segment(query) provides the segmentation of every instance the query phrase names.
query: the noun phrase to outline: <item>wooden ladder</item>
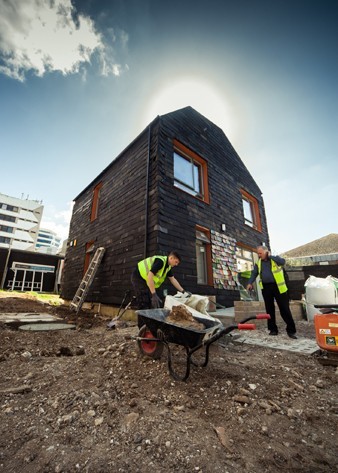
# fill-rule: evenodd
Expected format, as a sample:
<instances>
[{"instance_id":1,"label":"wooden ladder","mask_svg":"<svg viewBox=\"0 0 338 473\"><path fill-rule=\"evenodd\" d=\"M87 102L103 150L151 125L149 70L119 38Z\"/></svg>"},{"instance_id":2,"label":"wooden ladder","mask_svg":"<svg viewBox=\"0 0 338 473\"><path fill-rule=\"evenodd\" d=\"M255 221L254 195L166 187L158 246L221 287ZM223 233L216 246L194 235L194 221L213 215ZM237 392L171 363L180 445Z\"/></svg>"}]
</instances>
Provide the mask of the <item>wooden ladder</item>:
<instances>
[{"instance_id":1,"label":"wooden ladder","mask_svg":"<svg viewBox=\"0 0 338 473\"><path fill-rule=\"evenodd\" d=\"M89 289L93 281L95 275L105 252L105 247L99 247L96 251L83 278L75 295L70 305L70 310L74 310L77 314L82 306L84 302Z\"/></svg>"}]
</instances>

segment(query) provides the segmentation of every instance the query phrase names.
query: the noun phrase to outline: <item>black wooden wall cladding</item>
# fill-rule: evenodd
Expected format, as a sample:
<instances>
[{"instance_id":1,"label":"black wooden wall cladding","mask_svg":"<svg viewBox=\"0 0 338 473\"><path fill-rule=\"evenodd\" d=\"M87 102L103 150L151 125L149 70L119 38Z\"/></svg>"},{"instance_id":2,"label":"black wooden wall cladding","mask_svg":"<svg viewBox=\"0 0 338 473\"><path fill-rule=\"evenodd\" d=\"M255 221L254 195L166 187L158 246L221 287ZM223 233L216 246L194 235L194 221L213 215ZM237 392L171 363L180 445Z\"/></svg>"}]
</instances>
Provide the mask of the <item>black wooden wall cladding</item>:
<instances>
[{"instance_id":1,"label":"black wooden wall cladding","mask_svg":"<svg viewBox=\"0 0 338 473\"><path fill-rule=\"evenodd\" d=\"M226 233L240 243L253 247L264 241L268 244L268 235L263 200L259 188L222 130L190 107L158 117L148 127L85 189L76 197L70 229L70 243L66 255L62 291L62 298L71 299L75 293L83 275L86 244L90 242L106 248L106 253L90 291L87 300L115 304L120 303L126 290L130 289L130 274L139 260L153 254L165 254L173 248L181 253L183 260L181 265L175 269L175 274L186 289L198 294L215 295L221 304L230 305L240 296L237 290L224 290L209 286L197 286L195 238L196 224L220 232L221 225L226 224ZM203 202L173 186L173 140L177 140L207 161L210 204ZM253 195L259 203L262 233L244 225L242 205L241 188ZM91 222L90 218L94 187L102 181L97 219ZM161 287L173 293L171 284Z\"/></svg>"}]
</instances>

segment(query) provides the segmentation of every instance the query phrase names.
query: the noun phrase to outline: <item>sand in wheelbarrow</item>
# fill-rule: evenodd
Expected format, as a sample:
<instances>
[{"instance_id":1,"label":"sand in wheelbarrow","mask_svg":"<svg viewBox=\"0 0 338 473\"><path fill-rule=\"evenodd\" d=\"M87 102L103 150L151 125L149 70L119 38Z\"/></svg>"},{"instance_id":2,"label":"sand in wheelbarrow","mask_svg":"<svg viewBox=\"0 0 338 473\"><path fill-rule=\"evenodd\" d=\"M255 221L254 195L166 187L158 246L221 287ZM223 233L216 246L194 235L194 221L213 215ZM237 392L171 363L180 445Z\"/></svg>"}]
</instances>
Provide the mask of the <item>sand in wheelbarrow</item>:
<instances>
[{"instance_id":1,"label":"sand in wheelbarrow","mask_svg":"<svg viewBox=\"0 0 338 473\"><path fill-rule=\"evenodd\" d=\"M190 311L183 305L177 305L172 308L166 319L167 321L175 324L180 325L186 328L191 328L196 330L200 330L200 331L205 329L205 325L202 323L196 321L193 317Z\"/></svg>"}]
</instances>

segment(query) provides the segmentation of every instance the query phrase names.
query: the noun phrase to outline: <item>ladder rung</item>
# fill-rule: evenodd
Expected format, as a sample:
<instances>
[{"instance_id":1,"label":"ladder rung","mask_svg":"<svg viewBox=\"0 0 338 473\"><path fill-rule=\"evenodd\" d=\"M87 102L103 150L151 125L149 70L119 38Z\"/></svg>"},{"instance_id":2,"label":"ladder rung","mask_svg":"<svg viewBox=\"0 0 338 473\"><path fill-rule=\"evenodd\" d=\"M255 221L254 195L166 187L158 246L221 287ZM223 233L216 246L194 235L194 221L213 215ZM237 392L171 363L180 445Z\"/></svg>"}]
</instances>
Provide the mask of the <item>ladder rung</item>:
<instances>
[{"instance_id":1,"label":"ladder rung","mask_svg":"<svg viewBox=\"0 0 338 473\"><path fill-rule=\"evenodd\" d=\"M105 247L98 247L90 263L86 273L83 278L75 295L70 305L71 307L75 307L78 311L81 307L84 301L90 285L94 278L95 273L101 261L103 255L105 251Z\"/></svg>"}]
</instances>

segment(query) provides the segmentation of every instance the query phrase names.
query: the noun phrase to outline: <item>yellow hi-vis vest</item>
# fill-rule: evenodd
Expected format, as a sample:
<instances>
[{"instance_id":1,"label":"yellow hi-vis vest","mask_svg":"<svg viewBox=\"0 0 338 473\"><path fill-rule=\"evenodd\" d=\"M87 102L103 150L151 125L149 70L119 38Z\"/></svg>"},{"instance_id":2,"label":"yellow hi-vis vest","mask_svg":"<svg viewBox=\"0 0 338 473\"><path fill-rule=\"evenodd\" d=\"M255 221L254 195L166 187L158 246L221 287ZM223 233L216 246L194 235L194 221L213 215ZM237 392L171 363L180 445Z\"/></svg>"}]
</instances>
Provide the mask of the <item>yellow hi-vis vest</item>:
<instances>
[{"instance_id":1,"label":"yellow hi-vis vest","mask_svg":"<svg viewBox=\"0 0 338 473\"><path fill-rule=\"evenodd\" d=\"M271 270L278 288L281 294L287 292L288 289L285 282L284 274L282 266L278 266L272 259L270 259L271 263ZM261 280L261 260L260 258L257 262L259 277L260 277L259 284L261 288L263 288L263 284Z\"/></svg>"},{"instance_id":2,"label":"yellow hi-vis vest","mask_svg":"<svg viewBox=\"0 0 338 473\"><path fill-rule=\"evenodd\" d=\"M138 263L138 269L141 276L146 281L149 272L156 258L157 259L161 259L163 262L163 266L160 271L155 274L153 279L154 281L155 288L160 287L165 280L171 268L170 264L166 269L167 256L154 256L146 258Z\"/></svg>"}]
</instances>

